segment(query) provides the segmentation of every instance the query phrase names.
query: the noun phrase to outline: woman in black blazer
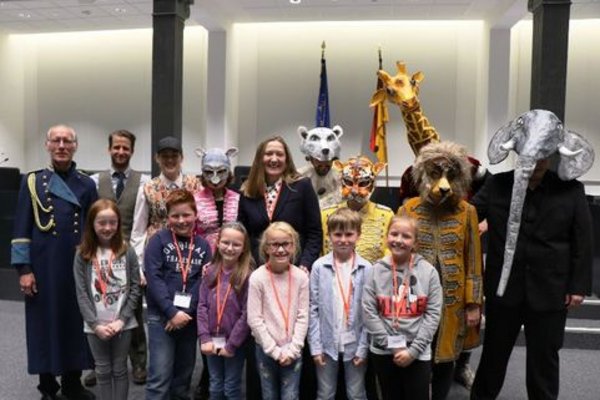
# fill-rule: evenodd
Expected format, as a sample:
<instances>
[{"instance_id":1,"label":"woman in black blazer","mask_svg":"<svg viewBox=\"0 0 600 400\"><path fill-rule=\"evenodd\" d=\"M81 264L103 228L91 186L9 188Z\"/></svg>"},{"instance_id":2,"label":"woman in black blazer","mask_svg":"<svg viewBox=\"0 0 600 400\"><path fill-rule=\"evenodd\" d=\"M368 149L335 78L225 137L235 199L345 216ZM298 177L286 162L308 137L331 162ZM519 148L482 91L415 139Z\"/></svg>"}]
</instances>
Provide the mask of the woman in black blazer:
<instances>
[{"instance_id":1,"label":"woman in black blazer","mask_svg":"<svg viewBox=\"0 0 600 400\"><path fill-rule=\"evenodd\" d=\"M258 257L258 243L263 232L271 222L282 221L289 223L299 234L301 247L298 259L293 262L308 273L314 261L319 257L322 246L322 231L320 210L317 196L308 178L301 178L297 172L287 145L279 135L267 139L259 144L248 178L242 185L238 217L246 228L250 237L252 253L259 266L263 262ZM300 399L316 399L316 378L314 365L307 346L305 346L303 353L303 361L300 388ZM249 339L247 347L247 400L261 399L260 379L256 370L254 342Z\"/></svg>"},{"instance_id":2,"label":"woman in black blazer","mask_svg":"<svg viewBox=\"0 0 600 400\"><path fill-rule=\"evenodd\" d=\"M258 242L263 232L271 222L282 221L289 223L300 235L301 249L299 259L295 260L295 264L309 271L313 262L319 257L322 246L322 231L320 210L317 196L308 178L301 178L297 172L287 145L282 137L276 136L266 140L259 144L248 178L241 187L242 193L239 205L239 219L247 229L251 240L252 252L259 266L261 262L258 258Z\"/></svg>"}]
</instances>

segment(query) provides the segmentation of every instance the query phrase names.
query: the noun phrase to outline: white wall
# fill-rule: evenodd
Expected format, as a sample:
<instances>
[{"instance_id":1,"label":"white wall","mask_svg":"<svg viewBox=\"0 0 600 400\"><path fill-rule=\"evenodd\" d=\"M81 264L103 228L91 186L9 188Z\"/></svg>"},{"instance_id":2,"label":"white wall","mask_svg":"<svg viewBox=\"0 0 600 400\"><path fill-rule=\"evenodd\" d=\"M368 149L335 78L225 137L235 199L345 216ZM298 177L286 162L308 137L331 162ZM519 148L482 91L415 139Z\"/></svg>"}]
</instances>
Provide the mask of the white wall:
<instances>
[{"instance_id":1,"label":"white wall","mask_svg":"<svg viewBox=\"0 0 600 400\"><path fill-rule=\"evenodd\" d=\"M24 121L24 99L23 86L24 81L23 64L23 55L21 50L15 40L9 36L4 34L0 34L0 79L0 124L0 154L0 164L4 167L19 167L25 163L24 138L22 134ZM10 158L7 162L1 163L6 157Z\"/></svg>"},{"instance_id":2,"label":"white wall","mask_svg":"<svg viewBox=\"0 0 600 400\"><path fill-rule=\"evenodd\" d=\"M22 128L15 131L16 136L26 141L27 158L17 166L26 169L35 169L44 166L48 162L42 142L48 127L58 123L66 123L73 126L78 133L80 146L75 158L82 169L104 169L109 165L107 136L111 131L122 128L130 130L137 135L136 152L131 165L135 168L148 171L151 167L151 101L152 31L148 29L138 30L65 33L26 35L14 35L10 37L22 53L21 59L23 66L20 71L24 76L24 83L14 91L17 98L24 96L25 113L20 117ZM185 29L183 101L183 144L185 148L186 169L199 170L193 149L202 144L205 133L206 61L207 31L200 27L190 27ZM2 96L8 96L9 91L2 90Z\"/></svg>"},{"instance_id":3,"label":"white wall","mask_svg":"<svg viewBox=\"0 0 600 400\"><path fill-rule=\"evenodd\" d=\"M565 112L565 126L569 129L579 133L588 139L595 149L597 156L600 160L600 54L597 47L600 42L600 20L595 20L574 20L570 21L566 103ZM530 102L532 27L532 21L522 21L513 28L513 42L516 61L513 72L514 76L512 80L516 83L514 116L528 110ZM586 193L600 195L600 162L596 162L590 171L581 178L586 184Z\"/></svg>"},{"instance_id":4,"label":"white wall","mask_svg":"<svg viewBox=\"0 0 600 400\"><path fill-rule=\"evenodd\" d=\"M187 27L185 33L183 134L186 170L196 172L200 169L192 149L200 145L220 143L239 146L238 164L250 164L259 141L274 133L282 134L290 144L297 165L305 163L298 149L297 125L313 126L319 79L321 41L326 41L332 123L341 125L344 129L342 158L368 153L368 138L372 116L368 104L376 84L377 48L382 46L385 71L395 73L395 60L406 60L410 72L424 71L420 97L424 112L443 138L460 142L484 162L487 138L497 127L487 125L487 95L488 69L489 29L482 21L404 21L400 22L349 22L269 24L234 24L226 33L225 136L206 138L207 65L208 33L202 27ZM108 165L106 134L117 128L128 128L138 135L139 141L132 165L141 170L150 170L151 72L151 29L30 35L0 35L0 147L12 160L7 164L26 169L40 168L48 161L42 145L45 132L50 125L60 122L72 124L78 130L81 145L76 158L82 168L101 169ZM600 80L596 79L600 57L594 45L600 41L599 20L571 21L567 90L566 126L583 134L600 150ZM518 23L512 30L508 114L513 116L528 109L531 62L531 21ZM390 122L388 126L391 177L398 176L414 158L406 143L404 124L398 107L390 105ZM600 182L600 162L583 179ZM509 160L500 169L511 168Z\"/></svg>"},{"instance_id":5,"label":"white wall","mask_svg":"<svg viewBox=\"0 0 600 400\"><path fill-rule=\"evenodd\" d=\"M384 69L395 75L395 60L405 60L410 72L424 71L426 77L422 83L420 97L424 112L443 138L463 142L473 153L476 135L484 134L487 87L487 29L483 22L473 21L446 22L434 21L404 21L399 22L248 24L235 24L229 32L230 51L234 55L228 76L228 105L229 135L239 138L240 152L239 163L247 163L252 160L257 143L275 133L283 135L293 149L296 164L302 165L304 161L298 148L299 140L296 131L298 125L314 126L315 110L319 81L321 42L325 39L332 124L340 124L344 129L342 159L361 153L370 155L368 144L372 113L368 105L376 84L377 49L380 44L383 51ZM399 175L415 159L406 142L404 124L398 107L390 104L390 121L388 128L390 159L390 176Z\"/></svg>"}]
</instances>

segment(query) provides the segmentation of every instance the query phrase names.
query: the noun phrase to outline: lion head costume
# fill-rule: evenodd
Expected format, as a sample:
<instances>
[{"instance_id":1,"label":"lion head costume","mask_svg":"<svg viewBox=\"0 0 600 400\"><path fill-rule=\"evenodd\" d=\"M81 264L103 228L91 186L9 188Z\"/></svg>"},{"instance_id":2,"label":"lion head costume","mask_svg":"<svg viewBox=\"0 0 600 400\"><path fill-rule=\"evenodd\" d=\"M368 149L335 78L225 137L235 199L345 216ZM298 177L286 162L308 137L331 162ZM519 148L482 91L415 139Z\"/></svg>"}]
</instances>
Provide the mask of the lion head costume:
<instances>
[{"instance_id":1,"label":"lion head costume","mask_svg":"<svg viewBox=\"0 0 600 400\"><path fill-rule=\"evenodd\" d=\"M468 160L466 149L462 146L451 142L446 141L437 143L431 143L422 148L413 166L413 179L417 187L422 200L436 206L453 207L466 196L471 184L471 166Z\"/></svg>"}]
</instances>

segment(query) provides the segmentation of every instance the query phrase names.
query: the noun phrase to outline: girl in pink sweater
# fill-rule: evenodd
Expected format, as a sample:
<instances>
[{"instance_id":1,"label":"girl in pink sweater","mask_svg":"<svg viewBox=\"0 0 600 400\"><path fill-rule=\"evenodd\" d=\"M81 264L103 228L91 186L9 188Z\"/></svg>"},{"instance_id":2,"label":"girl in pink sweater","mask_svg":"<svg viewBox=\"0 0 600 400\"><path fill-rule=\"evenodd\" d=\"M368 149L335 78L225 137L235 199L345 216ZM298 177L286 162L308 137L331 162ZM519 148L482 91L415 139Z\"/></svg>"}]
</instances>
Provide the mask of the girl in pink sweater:
<instances>
[{"instance_id":1,"label":"girl in pink sweater","mask_svg":"<svg viewBox=\"0 0 600 400\"><path fill-rule=\"evenodd\" d=\"M298 398L301 367L301 356L308 327L309 293L309 283L308 274L291 263L299 250L299 235L287 222L274 222L264 231L259 248L260 256L267 262L250 275L248 298L248 324L256 341L256 360L262 387L262 396L263 400L294 399Z\"/></svg>"}]
</instances>

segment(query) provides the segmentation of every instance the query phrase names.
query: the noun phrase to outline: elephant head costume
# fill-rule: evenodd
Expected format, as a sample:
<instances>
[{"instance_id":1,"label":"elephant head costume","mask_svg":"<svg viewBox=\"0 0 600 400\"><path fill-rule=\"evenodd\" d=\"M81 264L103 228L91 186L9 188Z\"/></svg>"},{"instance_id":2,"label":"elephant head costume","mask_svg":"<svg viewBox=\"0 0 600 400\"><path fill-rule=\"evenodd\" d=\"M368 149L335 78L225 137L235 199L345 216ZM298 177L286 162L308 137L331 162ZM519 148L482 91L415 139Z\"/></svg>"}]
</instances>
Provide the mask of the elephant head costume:
<instances>
[{"instance_id":1,"label":"elephant head costume","mask_svg":"<svg viewBox=\"0 0 600 400\"><path fill-rule=\"evenodd\" d=\"M577 133L564 129L563 124L555 114L546 110L532 110L521 115L498 130L494 135L488 147L488 156L491 164L496 164L504 160L512 149L518 154L514 175L514 181L506 237L503 266L499 284L496 294L501 297L504 293L510 275L520 227L522 213L526 192L530 179L538 161L546 159L555 153L559 153L559 161L557 173L561 180L572 180L582 175L590 169L594 161L594 151L590 143Z\"/></svg>"}]
</instances>

